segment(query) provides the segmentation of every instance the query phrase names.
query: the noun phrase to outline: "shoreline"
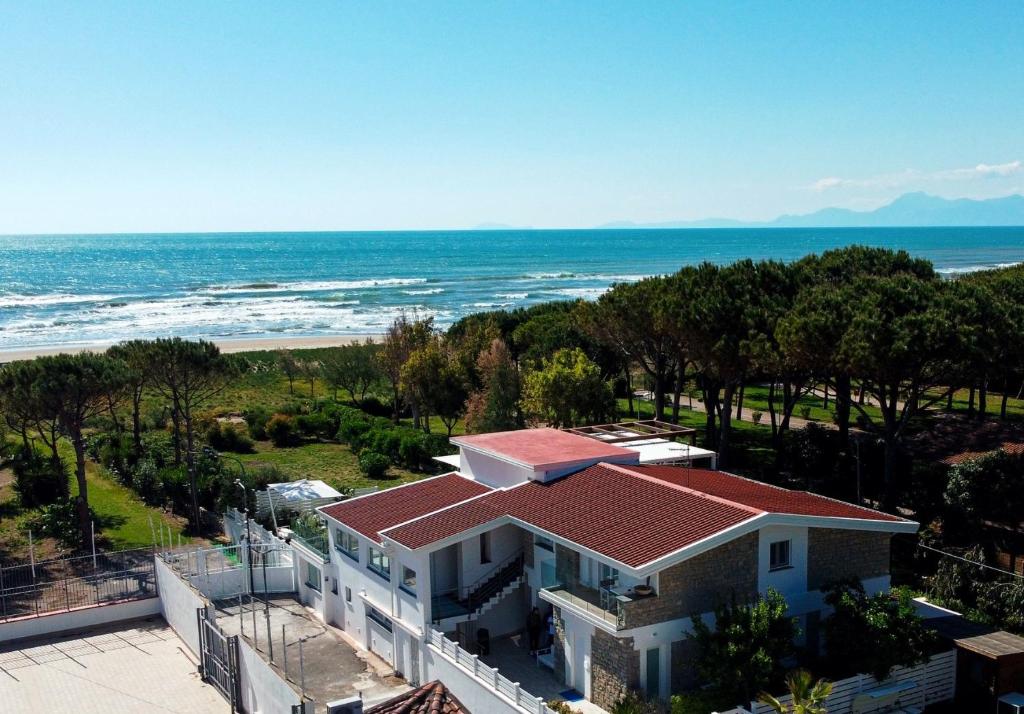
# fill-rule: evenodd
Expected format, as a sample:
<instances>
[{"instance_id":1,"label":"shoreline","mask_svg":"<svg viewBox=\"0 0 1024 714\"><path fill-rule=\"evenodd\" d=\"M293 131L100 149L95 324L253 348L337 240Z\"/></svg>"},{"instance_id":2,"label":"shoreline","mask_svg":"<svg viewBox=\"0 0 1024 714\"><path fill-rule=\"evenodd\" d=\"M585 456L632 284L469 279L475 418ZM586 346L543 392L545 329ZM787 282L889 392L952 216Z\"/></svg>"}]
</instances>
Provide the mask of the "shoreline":
<instances>
[{"instance_id":1,"label":"shoreline","mask_svg":"<svg viewBox=\"0 0 1024 714\"><path fill-rule=\"evenodd\" d=\"M342 346L362 341L368 338L379 341L383 338L383 334L349 334L345 335L328 335L297 337L277 337L212 340L220 349L222 353L228 354L257 351L271 351L281 349L310 349ZM16 361L33 359L40 356L48 356L64 353L75 354L85 352L101 352L117 342L110 343L95 343L83 345L45 346L6 349L0 348L0 364Z\"/></svg>"}]
</instances>

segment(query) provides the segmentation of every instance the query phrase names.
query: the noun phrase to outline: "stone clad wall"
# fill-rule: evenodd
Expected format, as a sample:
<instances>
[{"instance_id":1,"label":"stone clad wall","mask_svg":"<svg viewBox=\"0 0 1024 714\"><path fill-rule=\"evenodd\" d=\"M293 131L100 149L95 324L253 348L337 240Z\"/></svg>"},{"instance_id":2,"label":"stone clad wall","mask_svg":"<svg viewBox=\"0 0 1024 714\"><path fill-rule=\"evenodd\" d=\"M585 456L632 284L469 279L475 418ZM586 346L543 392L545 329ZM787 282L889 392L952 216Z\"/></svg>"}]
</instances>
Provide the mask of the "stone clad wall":
<instances>
[{"instance_id":1,"label":"stone clad wall","mask_svg":"<svg viewBox=\"0 0 1024 714\"><path fill-rule=\"evenodd\" d=\"M555 545L556 565L556 577L558 582L564 586L571 588L575 588L579 583L580 557L579 553L575 551L558 544Z\"/></svg>"},{"instance_id":2,"label":"stone clad wall","mask_svg":"<svg viewBox=\"0 0 1024 714\"><path fill-rule=\"evenodd\" d=\"M855 577L863 580L889 574L891 537L890 533L818 528L808 528L808 590L817 590L832 581L848 577Z\"/></svg>"},{"instance_id":3,"label":"stone clad wall","mask_svg":"<svg viewBox=\"0 0 1024 714\"><path fill-rule=\"evenodd\" d=\"M758 534L755 532L741 537L659 572L657 596L638 600L625 605L625 628L639 627L691 616L713 610L715 606L728 600L734 592L738 601L751 600L757 592L758 580Z\"/></svg>"},{"instance_id":4,"label":"stone clad wall","mask_svg":"<svg viewBox=\"0 0 1024 714\"><path fill-rule=\"evenodd\" d=\"M559 682L565 682L566 667L564 646L565 640L565 627L560 608L555 605L552 609L552 615L555 632L553 644L554 673Z\"/></svg>"},{"instance_id":5,"label":"stone clad wall","mask_svg":"<svg viewBox=\"0 0 1024 714\"><path fill-rule=\"evenodd\" d=\"M618 638L608 634L596 627L591 642L591 702L608 711L627 691L639 689L640 683L640 665L639 654L634 648L633 638Z\"/></svg>"},{"instance_id":6,"label":"stone clad wall","mask_svg":"<svg viewBox=\"0 0 1024 714\"><path fill-rule=\"evenodd\" d=\"M534 567L534 537L532 533L524 529L520 529L520 533L522 537L522 545L524 556L524 561L525 567L532 568Z\"/></svg>"}]
</instances>

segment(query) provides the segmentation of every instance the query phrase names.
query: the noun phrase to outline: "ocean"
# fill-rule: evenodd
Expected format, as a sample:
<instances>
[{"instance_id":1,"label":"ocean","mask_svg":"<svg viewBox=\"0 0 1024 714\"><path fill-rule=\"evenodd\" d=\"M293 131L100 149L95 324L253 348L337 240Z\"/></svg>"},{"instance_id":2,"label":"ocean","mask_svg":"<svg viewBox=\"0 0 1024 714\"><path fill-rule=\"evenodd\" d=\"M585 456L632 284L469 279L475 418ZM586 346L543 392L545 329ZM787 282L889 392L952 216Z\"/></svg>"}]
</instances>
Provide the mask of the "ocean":
<instances>
[{"instance_id":1,"label":"ocean","mask_svg":"<svg viewBox=\"0 0 1024 714\"><path fill-rule=\"evenodd\" d=\"M441 327L480 310L523 307L549 300L597 297L613 283L677 270L681 265L710 261L723 264L740 258L794 260L807 254L852 244L900 248L932 261L941 273L951 275L1024 261L1024 228L961 228L529 230L313 233L0 236L0 350L103 344L131 338L175 335L219 340L381 333L402 310L433 317Z\"/></svg>"}]
</instances>

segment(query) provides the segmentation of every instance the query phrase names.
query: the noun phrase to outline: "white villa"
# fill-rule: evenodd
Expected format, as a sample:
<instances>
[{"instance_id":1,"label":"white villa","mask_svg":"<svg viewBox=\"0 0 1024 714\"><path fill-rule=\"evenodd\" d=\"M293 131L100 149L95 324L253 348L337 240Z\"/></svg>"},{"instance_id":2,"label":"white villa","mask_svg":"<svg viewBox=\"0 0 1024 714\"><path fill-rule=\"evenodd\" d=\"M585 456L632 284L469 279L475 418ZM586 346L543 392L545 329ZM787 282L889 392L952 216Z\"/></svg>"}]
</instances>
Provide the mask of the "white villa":
<instances>
[{"instance_id":1,"label":"white villa","mask_svg":"<svg viewBox=\"0 0 1024 714\"><path fill-rule=\"evenodd\" d=\"M504 637L523 632L532 608L537 607L553 634L544 626L538 654L531 654L524 634L514 649L522 659L533 656L564 689L573 689L599 707L608 708L629 688L663 699L691 685L694 671L688 633L693 614L707 614L733 594L742 601L773 587L786 597L810 647L816 647L824 583L844 576L860 577L869 593L888 590L891 535L916 532L917 523L820 496L770 486L711 469L660 463L610 428L594 433L536 429L452 438L460 453L447 459L453 472L318 508L328 524L329 545L324 553L293 540L299 563L301 599L367 649L378 654L415 685L425 681L424 648L441 632L501 670ZM684 454L657 442L654 449L686 464L711 452Z\"/></svg>"}]
</instances>

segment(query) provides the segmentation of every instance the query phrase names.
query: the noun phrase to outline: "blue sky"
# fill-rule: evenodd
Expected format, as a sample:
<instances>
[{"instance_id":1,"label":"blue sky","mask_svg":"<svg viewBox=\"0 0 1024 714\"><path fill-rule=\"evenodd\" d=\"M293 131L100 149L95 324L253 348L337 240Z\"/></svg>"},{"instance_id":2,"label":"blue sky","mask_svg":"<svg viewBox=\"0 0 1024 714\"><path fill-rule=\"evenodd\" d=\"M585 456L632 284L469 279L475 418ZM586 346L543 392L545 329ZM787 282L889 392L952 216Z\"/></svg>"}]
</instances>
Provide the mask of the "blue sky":
<instances>
[{"instance_id":1,"label":"blue sky","mask_svg":"<svg viewBox=\"0 0 1024 714\"><path fill-rule=\"evenodd\" d=\"M617 220L649 222L722 216L757 219L833 205L870 209L906 191L923 190L946 196L991 197L1024 189L1024 3L874 3L328 2L322 3L52 2L0 2L0 233L53 232L464 228L487 222L549 227L590 226Z\"/></svg>"}]
</instances>

